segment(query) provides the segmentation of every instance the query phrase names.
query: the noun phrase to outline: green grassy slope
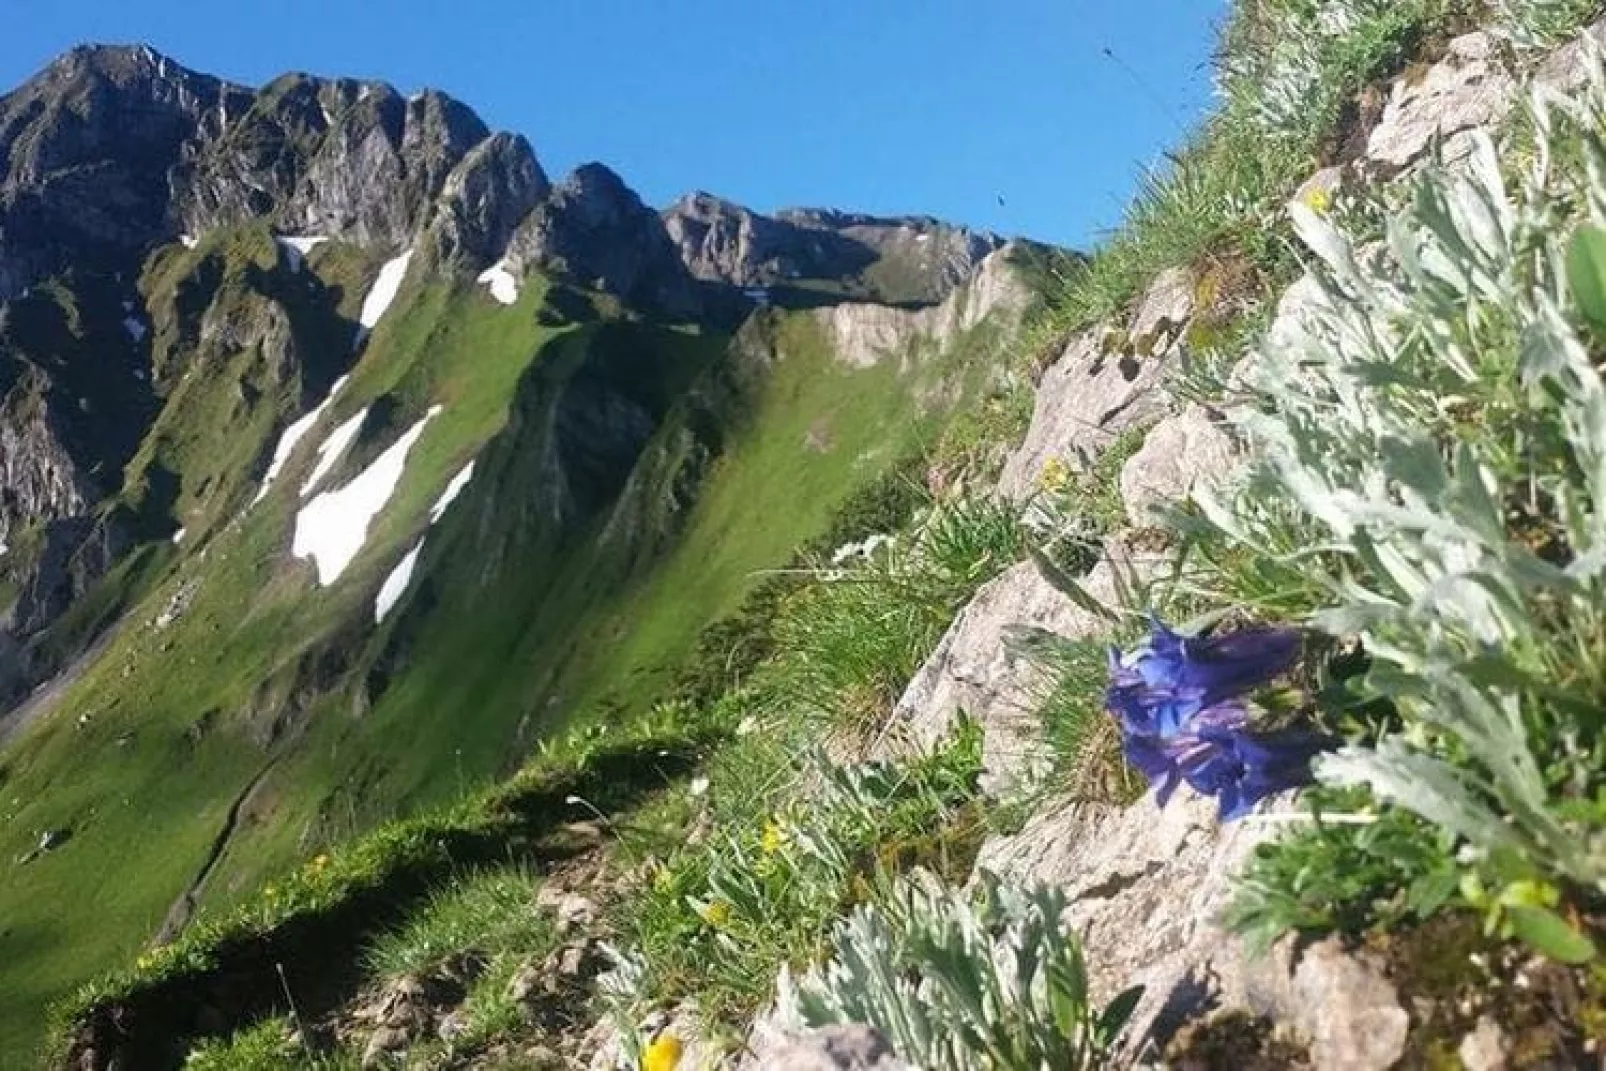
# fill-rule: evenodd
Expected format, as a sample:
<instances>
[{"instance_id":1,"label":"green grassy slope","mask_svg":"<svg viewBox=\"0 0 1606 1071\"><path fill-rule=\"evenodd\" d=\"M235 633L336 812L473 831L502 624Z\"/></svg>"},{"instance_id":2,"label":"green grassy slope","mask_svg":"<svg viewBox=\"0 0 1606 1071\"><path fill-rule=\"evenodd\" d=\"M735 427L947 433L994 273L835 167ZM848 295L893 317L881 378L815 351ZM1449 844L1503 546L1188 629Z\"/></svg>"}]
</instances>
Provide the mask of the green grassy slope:
<instances>
[{"instance_id":1,"label":"green grassy slope","mask_svg":"<svg viewBox=\"0 0 1606 1071\"><path fill-rule=\"evenodd\" d=\"M555 724L646 706L706 625L734 608L755 578L823 529L838 503L934 433L946 409L983 375L993 337L982 327L949 353L857 371L833 361L810 314L773 311L734 341L713 332L633 321L600 299L568 321L551 310L589 304L532 279L515 306L496 305L480 288L415 272L351 369L351 378L260 505L249 505L279 427L318 400L349 361L350 320L376 264L350 248L322 246L309 258L317 277L292 276L260 232L230 235L153 259L144 284L157 332L153 362L166 409L131 464L125 501L146 517L168 514L190 530L181 548L157 539L85 605L136 604L124 626L49 717L0 755L0 859L23 855L45 830L71 830L71 838L0 883L0 1063L38 1043L44 1006L92 975L135 955L209 862L222 830L233 832L197 895L204 910L252 896L263 877L388 817L450 798L512 769ZM363 552L333 587L317 589L310 564L289 557L297 491L325 434L367 405L365 429L324 487L351 477L434 404L443 407L411 452L398 491L372 524ZM371 603L381 580L426 531L428 510L449 478L474 458L475 479L428 539L408 594L396 613L376 628ZM177 604L183 613L160 629L156 619ZM230 330L261 343L230 347Z\"/></svg>"}]
</instances>

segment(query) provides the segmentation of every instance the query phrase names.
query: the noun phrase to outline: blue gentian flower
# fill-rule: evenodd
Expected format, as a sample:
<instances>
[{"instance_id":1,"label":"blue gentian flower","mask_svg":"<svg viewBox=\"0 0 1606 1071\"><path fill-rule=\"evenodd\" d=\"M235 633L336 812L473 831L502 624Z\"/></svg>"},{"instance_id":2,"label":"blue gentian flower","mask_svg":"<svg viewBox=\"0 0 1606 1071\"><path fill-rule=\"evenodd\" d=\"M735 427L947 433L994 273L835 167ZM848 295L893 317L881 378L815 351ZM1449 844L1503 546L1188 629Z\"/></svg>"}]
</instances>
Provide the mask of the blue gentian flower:
<instances>
[{"instance_id":1,"label":"blue gentian flower","mask_svg":"<svg viewBox=\"0 0 1606 1071\"><path fill-rule=\"evenodd\" d=\"M1166 738L1151 734L1122 733L1128 761L1141 772L1156 790L1157 802L1164 807L1180 782L1186 779L1198 791L1207 792L1196 783L1200 770L1205 769L1217 746L1198 735L1198 730L1206 727L1217 733L1226 733L1246 726L1248 719L1247 709L1237 702L1228 701L1201 711L1190 721L1189 731Z\"/></svg>"},{"instance_id":2,"label":"blue gentian flower","mask_svg":"<svg viewBox=\"0 0 1606 1071\"><path fill-rule=\"evenodd\" d=\"M1264 798L1306 784L1312 781L1311 762L1315 755L1332 746L1332 741L1318 734L1298 729L1256 734L1241 726L1228 729L1204 725L1194 738L1199 743L1178 759L1182 777L1198 792L1218 799L1221 820L1230 821L1247 813Z\"/></svg>"},{"instance_id":3,"label":"blue gentian flower","mask_svg":"<svg viewBox=\"0 0 1606 1071\"><path fill-rule=\"evenodd\" d=\"M1255 733L1242 695L1287 670L1300 652L1300 634L1292 629L1248 629L1216 637L1190 638L1177 634L1153 616L1149 640L1128 654L1111 651L1107 704L1120 723L1126 757L1150 782L1162 807L1183 780L1200 793L1218 798L1223 821L1239 817L1267 796L1309 782L1311 758L1330 744L1323 737L1304 732Z\"/></svg>"},{"instance_id":4,"label":"blue gentian flower","mask_svg":"<svg viewBox=\"0 0 1606 1071\"><path fill-rule=\"evenodd\" d=\"M1248 629L1219 636L1192 638L1180 636L1151 614L1151 637L1126 655L1112 649L1110 656L1111 681L1106 702L1128 733L1169 738L1182 731L1201 711L1236 697L1284 672L1299 654L1300 634L1293 629Z\"/></svg>"}]
</instances>

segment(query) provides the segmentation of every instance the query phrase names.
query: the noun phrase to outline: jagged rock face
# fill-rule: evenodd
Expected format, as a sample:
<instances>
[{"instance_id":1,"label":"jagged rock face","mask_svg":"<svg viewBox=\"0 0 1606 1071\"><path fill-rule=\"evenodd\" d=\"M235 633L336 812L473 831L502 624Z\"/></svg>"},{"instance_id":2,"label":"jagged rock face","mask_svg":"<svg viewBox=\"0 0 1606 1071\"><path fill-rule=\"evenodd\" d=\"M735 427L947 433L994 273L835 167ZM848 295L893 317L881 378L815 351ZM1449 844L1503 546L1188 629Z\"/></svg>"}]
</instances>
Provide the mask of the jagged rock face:
<instances>
[{"instance_id":1,"label":"jagged rock face","mask_svg":"<svg viewBox=\"0 0 1606 1071\"><path fill-rule=\"evenodd\" d=\"M99 491L78 460L67 450L59 418L37 375L29 375L15 385L0 405L0 542L31 524L84 514L99 497Z\"/></svg>"},{"instance_id":2,"label":"jagged rock face","mask_svg":"<svg viewBox=\"0 0 1606 1071\"><path fill-rule=\"evenodd\" d=\"M782 220L757 214L740 206L699 191L684 197L663 213L664 224L688 269L698 278L745 287L768 286L804 279L836 278L857 273L875 261L875 251L840 234L821 228L805 228Z\"/></svg>"},{"instance_id":3,"label":"jagged rock face","mask_svg":"<svg viewBox=\"0 0 1606 1071\"><path fill-rule=\"evenodd\" d=\"M875 252L881 278L878 284L888 300L925 302L938 300L969 278L987 257L1006 244L998 235L956 227L923 216L889 219L829 210L795 209L777 213L779 220L804 228L834 232Z\"/></svg>"},{"instance_id":4,"label":"jagged rock face","mask_svg":"<svg viewBox=\"0 0 1606 1071\"><path fill-rule=\"evenodd\" d=\"M682 315L696 310L696 291L661 220L615 173L599 163L582 166L557 186L517 229L508 252L508 260L520 271L536 268L585 286L610 293L642 308Z\"/></svg>"},{"instance_id":5,"label":"jagged rock face","mask_svg":"<svg viewBox=\"0 0 1606 1071\"><path fill-rule=\"evenodd\" d=\"M432 91L406 101L390 87L349 81L326 82L291 74L263 88L246 113L195 149L192 158L175 172L174 185L184 229L193 233L267 216L288 232L336 236L392 251L405 245L453 168L490 133L468 107Z\"/></svg>"},{"instance_id":6,"label":"jagged rock face","mask_svg":"<svg viewBox=\"0 0 1606 1071\"><path fill-rule=\"evenodd\" d=\"M389 86L288 74L256 92L189 71L148 49L95 46L73 50L0 102L0 297L12 296L40 278L87 259L131 270L147 250L178 235L265 218L286 232L329 235L395 251L408 243L470 151L480 145L479 166L464 172L451 198L460 203L456 243L479 251L505 241L515 223L545 191L546 181L523 139L505 137L488 145L488 128L464 105L432 90L406 100Z\"/></svg>"},{"instance_id":7,"label":"jagged rock face","mask_svg":"<svg viewBox=\"0 0 1606 1071\"><path fill-rule=\"evenodd\" d=\"M706 193L698 192L683 197L663 213L664 224L689 271L699 279L747 288L786 286L812 281L855 281L863 296L898 303L930 304L941 300L973 275L982 262L1005 243L996 236L944 224L924 217L884 218L809 209L785 210L770 218Z\"/></svg>"},{"instance_id":8,"label":"jagged rock face","mask_svg":"<svg viewBox=\"0 0 1606 1071\"><path fill-rule=\"evenodd\" d=\"M432 226L436 248L442 259L460 257L480 267L501 257L520 222L550 193L550 184L525 137L498 132L471 150L445 180Z\"/></svg>"},{"instance_id":9,"label":"jagged rock face","mask_svg":"<svg viewBox=\"0 0 1606 1071\"><path fill-rule=\"evenodd\" d=\"M210 77L194 74L146 49L83 47L67 53L22 87L0 99L0 298L12 296L41 276L88 257L116 257L141 252L170 231L168 172L186 142L215 127L230 108L244 109L249 93Z\"/></svg>"}]
</instances>

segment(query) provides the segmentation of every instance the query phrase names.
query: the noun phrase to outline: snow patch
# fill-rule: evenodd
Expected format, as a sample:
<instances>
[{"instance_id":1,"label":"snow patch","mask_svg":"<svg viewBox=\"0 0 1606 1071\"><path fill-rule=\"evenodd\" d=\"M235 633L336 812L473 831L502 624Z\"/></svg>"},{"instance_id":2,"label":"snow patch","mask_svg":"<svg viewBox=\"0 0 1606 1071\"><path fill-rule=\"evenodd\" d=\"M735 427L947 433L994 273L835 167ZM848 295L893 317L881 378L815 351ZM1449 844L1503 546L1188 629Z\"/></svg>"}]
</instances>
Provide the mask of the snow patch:
<instances>
[{"instance_id":1,"label":"snow patch","mask_svg":"<svg viewBox=\"0 0 1606 1071\"><path fill-rule=\"evenodd\" d=\"M332 385L328 394L315 408L286 427L275 448L269 467L263 477L262 484L252 502L253 506L262 500L288 460L291 453L302 438L312 429L349 377L343 375Z\"/></svg>"},{"instance_id":2,"label":"snow patch","mask_svg":"<svg viewBox=\"0 0 1606 1071\"><path fill-rule=\"evenodd\" d=\"M306 257L317 245L329 240L327 236L319 235L293 235L289 236L277 236L276 241L285 251L290 270L294 273L299 273Z\"/></svg>"},{"instance_id":3,"label":"snow patch","mask_svg":"<svg viewBox=\"0 0 1606 1071\"><path fill-rule=\"evenodd\" d=\"M438 522L472 478L475 464L472 460L450 480L437 501L430 510L430 525Z\"/></svg>"},{"instance_id":4,"label":"snow patch","mask_svg":"<svg viewBox=\"0 0 1606 1071\"><path fill-rule=\"evenodd\" d=\"M303 484L300 491L301 497L306 497L329 472L352 443L359 432L368 412L366 407L334 430L318 448L319 460L312 473Z\"/></svg>"},{"instance_id":5,"label":"snow patch","mask_svg":"<svg viewBox=\"0 0 1606 1071\"><path fill-rule=\"evenodd\" d=\"M195 236L187 234L181 234L179 238L180 243L187 249L194 249L198 244L198 240Z\"/></svg>"},{"instance_id":6,"label":"snow patch","mask_svg":"<svg viewBox=\"0 0 1606 1071\"><path fill-rule=\"evenodd\" d=\"M406 273L412 252L410 248L383 266L365 298L359 317L359 328L356 343L359 347L393 302Z\"/></svg>"},{"instance_id":7,"label":"snow patch","mask_svg":"<svg viewBox=\"0 0 1606 1071\"><path fill-rule=\"evenodd\" d=\"M380 623L397 604L408 586L423 547L421 539L400 561L385 579L376 597L375 604L375 624Z\"/></svg>"},{"instance_id":8,"label":"snow patch","mask_svg":"<svg viewBox=\"0 0 1606 1071\"><path fill-rule=\"evenodd\" d=\"M375 624L381 623L399 601L409 584L425 541L421 540L405 555L384 581L376 597L375 606ZM430 511L430 526L436 524L472 478L475 462L471 461L451 479Z\"/></svg>"},{"instance_id":9,"label":"snow patch","mask_svg":"<svg viewBox=\"0 0 1606 1071\"><path fill-rule=\"evenodd\" d=\"M173 543L176 545L182 544L187 534L187 528L181 527L174 532L171 538Z\"/></svg>"},{"instance_id":10,"label":"snow patch","mask_svg":"<svg viewBox=\"0 0 1606 1071\"><path fill-rule=\"evenodd\" d=\"M479 283L488 285L492 297L504 305L512 305L518 300L519 292L518 280L508 268L505 261L498 262L481 273L476 279Z\"/></svg>"},{"instance_id":11,"label":"snow patch","mask_svg":"<svg viewBox=\"0 0 1606 1071\"><path fill-rule=\"evenodd\" d=\"M134 343L139 344L148 332L147 326L134 316L124 317L123 326Z\"/></svg>"},{"instance_id":12,"label":"snow patch","mask_svg":"<svg viewBox=\"0 0 1606 1071\"><path fill-rule=\"evenodd\" d=\"M292 543L292 554L299 559L311 558L316 565L320 586L328 586L341 575L362 549L371 521L390 500L403 472L408 454L431 419L441 411L441 406L434 406L351 482L337 491L320 493L298 513Z\"/></svg>"}]
</instances>

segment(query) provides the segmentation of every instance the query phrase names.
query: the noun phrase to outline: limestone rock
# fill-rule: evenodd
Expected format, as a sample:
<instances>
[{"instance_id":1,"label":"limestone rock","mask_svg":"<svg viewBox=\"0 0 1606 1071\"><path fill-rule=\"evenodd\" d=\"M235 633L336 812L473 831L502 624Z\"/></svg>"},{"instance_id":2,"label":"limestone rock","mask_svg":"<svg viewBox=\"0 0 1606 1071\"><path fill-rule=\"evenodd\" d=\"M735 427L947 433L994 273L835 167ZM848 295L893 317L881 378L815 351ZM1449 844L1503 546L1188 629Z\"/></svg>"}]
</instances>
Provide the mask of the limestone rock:
<instances>
[{"instance_id":1,"label":"limestone rock","mask_svg":"<svg viewBox=\"0 0 1606 1071\"><path fill-rule=\"evenodd\" d=\"M1012 263L1014 247L1005 247L987 257L967 284L952 291L940 304L914 309L862 302L842 302L811 313L825 334L832 353L841 361L859 368L872 367L884 359L905 355L912 342L925 340L940 348L949 346L961 335L995 314L1002 320L1018 323L1030 299L1030 289Z\"/></svg>"},{"instance_id":2,"label":"limestone rock","mask_svg":"<svg viewBox=\"0 0 1606 1071\"><path fill-rule=\"evenodd\" d=\"M1502 1071L1509 1066L1509 1042L1503 1030L1491 1017L1486 1015L1479 1018L1472 1032L1465 1037L1456 1051L1467 1071Z\"/></svg>"},{"instance_id":3,"label":"limestone rock","mask_svg":"<svg viewBox=\"0 0 1606 1071\"><path fill-rule=\"evenodd\" d=\"M439 256L464 258L475 268L487 266L501 256L519 223L550 192L550 184L525 137L499 132L474 147L445 179L431 227Z\"/></svg>"},{"instance_id":4,"label":"limestone rock","mask_svg":"<svg viewBox=\"0 0 1606 1071\"><path fill-rule=\"evenodd\" d=\"M1162 272L1151 283L1138 306L1129 331L1129 346L1138 356L1151 356L1167 352L1178 339L1194 313L1196 280L1192 272L1184 267L1173 267Z\"/></svg>"},{"instance_id":5,"label":"limestone rock","mask_svg":"<svg viewBox=\"0 0 1606 1071\"><path fill-rule=\"evenodd\" d=\"M874 1029L861 1025L846 1025L825 1028L802 1035L770 1053L761 1063L754 1066L765 1071L915 1071L911 1065L898 1058L886 1040Z\"/></svg>"},{"instance_id":6,"label":"limestone rock","mask_svg":"<svg viewBox=\"0 0 1606 1071\"><path fill-rule=\"evenodd\" d=\"M1140 527L1157 521L1157 507L1186 500L1196 485L1212 483L1229 473L1237 463L1234 441L1228 431L1201 406L1189 405L1179 414L1162 420L1149 430L1142 446L1123 466L1120 476L1121 495L1131 524Z\"/></svg>"},{"instance_id":7,"label":"limestone rock","mask_svg":"<svg viewBox=\"0 0 1606 1071\"><path fill-rule=\"evenodd\" d=\"M1141 359L1129 354L1105 353L1099 331L1089 330L1074 337L1039 382L1032 421L1023 443L1008 460L999 481L999 493L1018 501L1031 496L1046 463L1057 457L1076 468L1084 468L1125 429L1144 423L1163 411L1163 400L1156 389L1168 365L1169 355Z\"/></svg>"},{"instance_id":8,"label":"limestone rock","mask_svg":"<svg viewBox=\"0 0 1606 1071\"><path fill-rule=\"evenodd\" d=\"M1445 161L1452 162L1465 156L1471 146L1463 135L1476 128L1494 126L1510 112L1517 94L1517 82L1498 57L1496 40L1486 32L1475 32L1452 40L1444 58L1422 72L1409 72L1395 82L1381 120L1368 137L1365 158L1386 177L1419 161L1437 141L1443 141Z\"/></svg>"},{"instance_id":9,"label":"limestone rock","mask_svg":"<svg viewBox=\"0 0 1606 1071\"><path fill-rule=\"evenodd\" d=\"M1409 1018L1375 962L1346 954L1336 940L1323 941L1298 955L1290 941L1257 958L1219 921L1234 892L1234 881L1255 845L1270 835L1269 825L1249 820L1220 824L1217 804L1183 786L1163 809L1151 794L1127 807L1081 804L1044 808L1017 834L984 844L976 866L1020 882L1046 882L1064 887L1070 900L1064 923L1083 936L1095 997L1104 1001L1134 983L1146 987L1123 1043L1126 1058L1152 1060L1183 1025L1208 1011L1240 1009L1287 1024L1310 1043L1313 1066L1322 1071L1388 1067L1401 1055Z\"/></svg>"},{"instance_id":10,"label":"limestone rock","mask_svg":"<svg viewBox=\"0 0 1606 1071\"><path fill-rule=\"evenodd\" d=\"M1072 639L1092 635L1103 629L1106 623L1044 581L1033 562L1017 564L981 588L957 618L901 696L873 752L875 758L927 750L949 734L961 711L977 720L984 733L982 787L989 791L1035 780L1047 770L1052 759L1035 713L1047 687L1029 661L1012 653L1007 639L1017 628L1037 628ZM1093 597L1109 604L1116 600L1115 565L1102 561L1081 583Z\"/></svg>"},{"instance_id":11,"label":"limestone rock","mask_svg":"<svg viewBox=\"0 0 1606 1071\"><path fill-rule=\"evenodd\" d=\"M1244 823L1220 825L1216 802L1182 787L1164 809L1157 806L1152 793L1126 808L1086 804L1044 808L1017 834L984 844L976 866L1022 883L1043 882L1063 886L1071 902L1065 923L1083 936L1096 997L1106 1001L1128 986L1141 983L1146 990L1129 1027L1129 1048L1136 1054L1151 1037L1157 1049L1216 992L1228 1003L1241 1003L1246 996L1248 967L1237 941L1214 921L1231 896L1231 879L1263 834L1263 828Z\"/></svg>"},{"instance_id":12,"label":"limestone rock","mask_svg":"<svg viewBox=\"0 0 1606 1071\"><path fill-rule=\"evenodd\" d=\"M814 235L822 232L835 233L874 252L876 263L861 274L864 296L899 304L930 304L940 301L973 275L985 260L1007 244L996 234L943 223L929 217L884 218L834 210L792 209L776 213L776 219Z\"/></svg>"},{"instance_id":13,"label":"limestone rock","mask_svg":"<svg viewBox=\"0 0 1606 1071\"><path fill-rule=\"evenodd\" d=\"M1572 94L1585 87L1588 83L1591 60L1591 49L1606 47L1606 17L1590 25L1576 38L1547 57L1535 71L1534 78L1537 83L1563 93Z\"/></svg>"},{"instance_id":14,"label":"limestone rock","mask_svg":"<svg viewBox=\"0 0 1606 1071\"><path fill-rule=\"evenodd\" d=\"M580 285L610 293L639 308L672 314L691 314L697 307L697 290L661 220L617 174L599 163L583 165L566 178L520 223L509 244L506 260L516 275L535 268L563 277Z\"/></svg>"},{"instance_id":15,"label":"limestone rock","mask_svg":"<svg viewBox=\"0 0 1606 1071\"><path fill-rule=\"evenodd\" d=\"M825 281L850 300L905 305L937 304L972 277L985 259L1005 245L999 237L923 217L885 218L818 210L788 210L769 217L699 190L680 199L662 213L665 228L689 271L700 280L784 295L804 283Z\"/></svg>"},{"instance_id":16,"label":"limestone rock","mask_svg":"<svg viewBox=\"0 0 1606 1071\"><path fill-rule=\"evenodd\" d=\"M1347 954L1335 939L1318 942L1299 957L1292 981L1291 1005L1285 1002L1284 1011L1309 1040L1311 1061L1317 1069L1344 1069L1348 1071L1383 1071L1394 1066L1403 1054L1410 1025L1410 1014L1401 1006L1394 986L1383 975L1381 965L1365 954Z\"/></svg>"}]
</instances>

